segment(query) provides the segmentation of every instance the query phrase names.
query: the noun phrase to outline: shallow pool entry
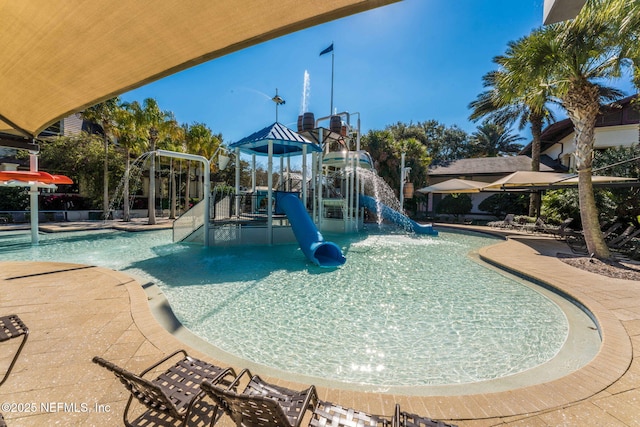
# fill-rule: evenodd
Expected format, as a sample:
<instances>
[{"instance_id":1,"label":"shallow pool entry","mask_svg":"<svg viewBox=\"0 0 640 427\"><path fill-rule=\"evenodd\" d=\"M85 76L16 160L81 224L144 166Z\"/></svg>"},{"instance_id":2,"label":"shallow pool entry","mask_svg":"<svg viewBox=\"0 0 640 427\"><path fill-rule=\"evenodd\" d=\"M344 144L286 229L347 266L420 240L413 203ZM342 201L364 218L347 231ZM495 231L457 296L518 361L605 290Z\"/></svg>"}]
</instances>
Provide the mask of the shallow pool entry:
<instances>
[{"instance_id":1,"label":"shallow pool entry","mask_svg":"<svg viewBox=\"0 0 640 427\"><path fill-rule=\"evenodd\" d=\"M436 239L389 235L372 235L346 242L349 262L339 269L326 272L309 266L294 268L295 262L281 262L287 255L283 248L250 248L210 251L208 257L214 280L196 280L189 284L163 287L177 316L191 330L227 352L263 365L294 373L352 383L386 386L434 385L468 383L498 378L529 369L552 358L563 344L568 334L567 318L559 307L541 294L476 263L467 256L470 250L489 243L488 239L458 234L447 234Z\"/></svg>"},{"instance_id":2,"label":"shallow pool entry","mask_svg":"<svg viewBox=\"0 0 640 427\"><path fill-rule=\"evenodd\" d=\"M46 235L37 248L8 237L0 240L0 260L50 260L93 264L130 272L143 279L155 282L165 294L180 321L193 332L226 352L246 360L290 373L355 384L378 386L422 386L470 383L505 377L541 365L556 355L567 339L569 326L566 315L560 307L540 292L474 261L468 254L497 240L474 234L442 232L439 237L375 234L331 237L348 255L348 262L338 269L324 269L307 262L293 246L213 248L169 243L170 231L137 233L109 232L94 234L69 233Z\"/></svg>"}]
</instances>

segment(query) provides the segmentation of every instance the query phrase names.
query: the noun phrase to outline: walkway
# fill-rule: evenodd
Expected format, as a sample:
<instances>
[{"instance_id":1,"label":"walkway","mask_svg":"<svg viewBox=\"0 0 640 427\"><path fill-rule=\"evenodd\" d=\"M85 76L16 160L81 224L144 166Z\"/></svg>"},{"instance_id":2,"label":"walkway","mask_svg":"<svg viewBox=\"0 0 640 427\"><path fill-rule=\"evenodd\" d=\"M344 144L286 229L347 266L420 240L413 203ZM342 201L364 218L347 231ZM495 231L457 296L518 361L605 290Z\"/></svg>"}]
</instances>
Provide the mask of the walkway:
<instances>
[{"instance_id":1,"label":"walkway","mask_svg":"<svg viewBox=\"0 0 640 427\"><path fill-rule=\"evenodd\" d=\"M151 313L145 292L137 282L124 274L97 267L56 263L2 262L0 266L0 314L19 314L31 330L30 338L11 376L0 389L0 402L16 404L1 409L9 426L82 425L108 426L121 425L121 416L127 397L123 387L112 374L92 363L91 358L97 354L133 371L139 371L164 355L178 348L189 347L161 327ZM391 413L395 403L400 403L403 409L441 419L449 419L462 427L514 426L640 426L640 292L640 282L610 279L570 267L554 257L558 251L569 252L563 244L545 236L513 235L508 240L480 250L482 257L558 287L589 308L600 326L603 338L603 347L593 361L583 368L558 380L505 392L456 396L414 396L368 393L319 387L320 398L374 413ZM216 363L215 351L188 350L196 356ZM267 377L271 381L294 388L305 386ZM6 366L7 360L3 349L0 368ZM218 423L223 426L231 425L226 417Z\"/></svg>"}]
</instances>

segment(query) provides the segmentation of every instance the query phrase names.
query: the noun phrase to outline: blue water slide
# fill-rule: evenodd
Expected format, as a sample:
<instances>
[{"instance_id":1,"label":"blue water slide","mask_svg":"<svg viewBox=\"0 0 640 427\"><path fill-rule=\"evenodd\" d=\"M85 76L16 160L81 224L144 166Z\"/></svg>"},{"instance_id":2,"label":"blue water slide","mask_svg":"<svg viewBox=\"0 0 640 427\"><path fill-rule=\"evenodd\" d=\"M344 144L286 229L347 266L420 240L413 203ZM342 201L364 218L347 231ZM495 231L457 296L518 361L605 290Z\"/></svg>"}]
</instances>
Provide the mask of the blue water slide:
<instances>
[{"instance_id":1,"label":"blue water slide","mask_svg":"<svg viewBox=\"0 0 640 427\"><path fill-rule=\"evenodd\" d=\"M411 230L417 234L420 234L437 236L438 232L434 230L431 224L419 224L403 214L383 204L378 202L372 197L360 194L360 205L372 211L377 215L379 215L378 210L380 207L382 218L404 227L408 226Z\"/></svg>"},{"instance_id":2,"label":"blue water slide","mask_svg":"<svg viewBox=\"0 0 640 427\"><path fill-rule=\"evenodd\" d=\"M291 225L292 229L301 249L307 258L320 267L334 267L342 265L347 261L339 246L332 242L325 241L322 235L318 230L296 193L282 192L276 192L276 210L285 213Z\"/></svg>"}]
</instances>

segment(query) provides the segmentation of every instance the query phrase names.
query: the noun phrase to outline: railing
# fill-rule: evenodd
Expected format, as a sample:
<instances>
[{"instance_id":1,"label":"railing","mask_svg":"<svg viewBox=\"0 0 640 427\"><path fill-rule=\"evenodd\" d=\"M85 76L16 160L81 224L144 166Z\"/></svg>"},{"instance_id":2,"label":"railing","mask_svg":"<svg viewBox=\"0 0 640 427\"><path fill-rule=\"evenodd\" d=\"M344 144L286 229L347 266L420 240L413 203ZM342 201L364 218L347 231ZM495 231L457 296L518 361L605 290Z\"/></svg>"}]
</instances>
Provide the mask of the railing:
<instances>
[{"instance_id":1,"label":"railing","mask_svg":"<svg viewBox=\"0 0 640 427\"><path fill-rule=\"evenodd\" d=\"M205 201L203 200L194 206L173 222L173 241L178 242L183 240L195 231L204 225Z\"/></svg>"},{"instance_id":2,"label":"railing","mask_svg":"<svg viewBox=\"0 0 640 427\"><path fill-rule=\"evenodd\" d=\"M267 218L267 194L230 194L223 197L213 197L214 201L212 208L212 220L214 223L235 222L249 223L254 222L265 222ZM274 210L274 217L280 217L277 212L277 206Z\"/></svg>"},{"instance_id":3,"label":"railing","mask_svg":"<svg viewBox=\"0 0 640 427\"><path fill-rule=\"evenodd\" d=\"M250 194L216 193L215 191L211 198L210 220L214 226L229 223L250 225L265 223L267 220L267 194ZM178 242L183 240L204 225L204 201L201 201L174 221L173 228L173 241ZM277 206L272 217L280 219L283 215L277 213Z\"/></svg>"}]
</instances>

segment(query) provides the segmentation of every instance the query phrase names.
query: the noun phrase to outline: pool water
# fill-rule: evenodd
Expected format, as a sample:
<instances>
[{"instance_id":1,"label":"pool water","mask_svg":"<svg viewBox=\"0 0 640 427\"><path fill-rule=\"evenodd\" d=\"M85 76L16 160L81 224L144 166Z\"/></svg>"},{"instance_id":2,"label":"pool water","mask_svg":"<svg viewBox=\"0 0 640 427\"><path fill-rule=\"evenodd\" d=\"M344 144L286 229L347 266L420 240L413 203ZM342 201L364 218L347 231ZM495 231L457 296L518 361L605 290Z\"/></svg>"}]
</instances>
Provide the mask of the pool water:
<instances>
[{"instance_id":1,"label":"pool water","mask_svg":"<svg viewBox=\"0 0 640 427\"><path fill-rule=\"evenodd\" d=\"M28 235L17 236L0 233L0 260L45 260L92 264L132 273L143 279L155 282L165 294L180 321L193 332L219 348L242 359L290 373L350 383L380 386L399 386L461 384L501 378L542 364L554 357L567 339L569 327L565 314L554 302L534 289L478 263L468 254L497 240L475 234L441 232L438 237L391 234L369 234L331 237L345 252L347 263L338 269L319 268L308 262L296 245L213 248L171 243L171 230L137 233L108 231L85 233L59 233L43 235L39 246L31 246Z\"/></svg>"}]
</instances>

